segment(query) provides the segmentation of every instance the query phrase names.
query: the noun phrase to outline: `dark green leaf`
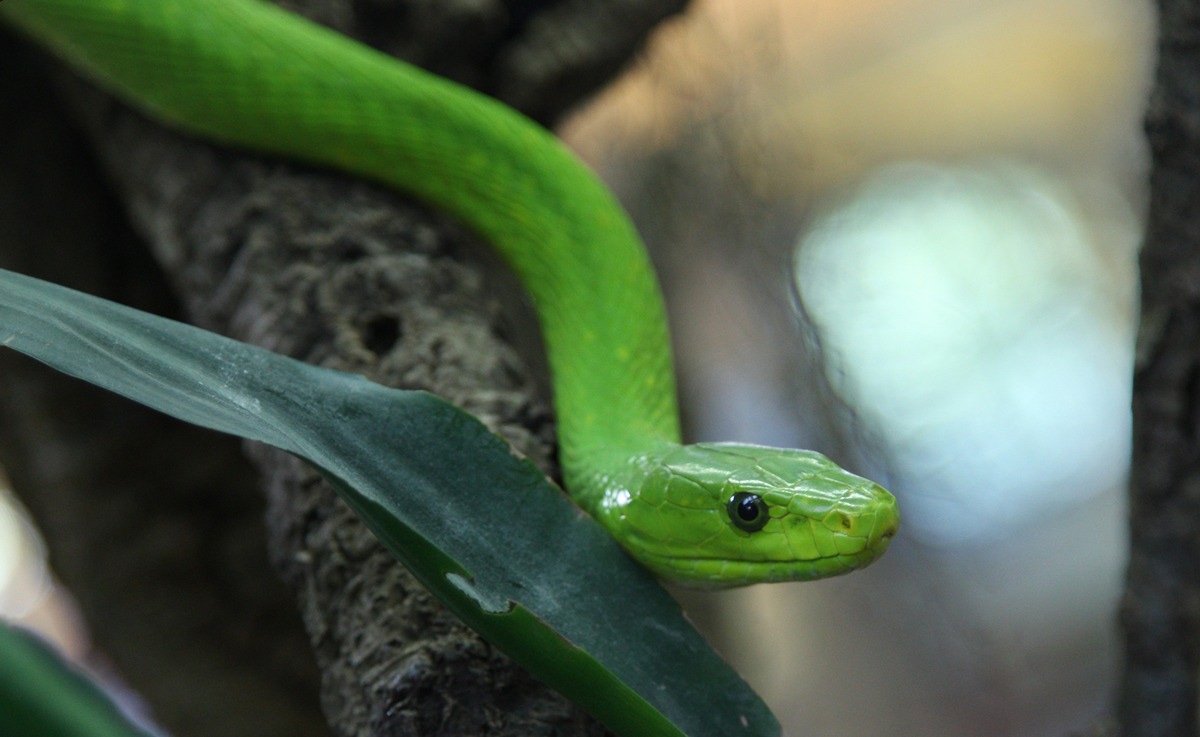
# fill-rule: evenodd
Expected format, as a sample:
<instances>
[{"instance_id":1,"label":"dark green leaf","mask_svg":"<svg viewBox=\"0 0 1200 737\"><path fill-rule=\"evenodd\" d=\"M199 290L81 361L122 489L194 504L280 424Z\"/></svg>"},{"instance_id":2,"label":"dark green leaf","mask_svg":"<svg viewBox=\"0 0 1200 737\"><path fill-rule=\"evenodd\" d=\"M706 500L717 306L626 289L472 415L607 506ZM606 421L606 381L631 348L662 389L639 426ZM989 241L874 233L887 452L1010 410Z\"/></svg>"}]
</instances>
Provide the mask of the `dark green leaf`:
<instances>
[{"instance_id":1,"label":"dark green leaf","mask_svg":"<svg viewBox=\"0 0 1200 737\"><path fill-rule=\"evenodd\" d=\"M527 462L514 457L506 444L469 415L430 394L391 390L356 376L310 366L236 341L13 273L0 271L0 343L80 378L188 422L275 445L313 463L401 561L466 622L533 672L623 735L757 736L778 734L779 727L770 711L689 625L671 597L604 532Z\"/></svg>"}]
</instances>

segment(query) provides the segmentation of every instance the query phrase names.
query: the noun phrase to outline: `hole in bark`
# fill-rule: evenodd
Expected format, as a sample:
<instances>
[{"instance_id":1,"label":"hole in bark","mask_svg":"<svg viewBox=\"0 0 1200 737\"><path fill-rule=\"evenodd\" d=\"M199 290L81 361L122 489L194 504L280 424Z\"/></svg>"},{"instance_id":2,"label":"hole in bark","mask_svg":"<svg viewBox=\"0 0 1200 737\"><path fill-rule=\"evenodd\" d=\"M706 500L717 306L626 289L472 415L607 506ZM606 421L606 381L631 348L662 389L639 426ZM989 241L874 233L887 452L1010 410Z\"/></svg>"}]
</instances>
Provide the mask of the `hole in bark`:
<instances>
[{"instance_id":1,"label":"hole in bark","mask_svg":"<svg viewBox=\"0 0 1200 737\"><path fill-rule=\"evenodd\" d=\"M357 241L351 238L343 236L339 236L335 241L333 250L341 261L348 262L358 260L366 257L368 253L364 246Z\"/></svg>"},{"instance_id":2,"label":"hole in bark","mask_svg":"<svg viewBox=\"0 0 1200 737\"><path fill-rule=\"evenodd\" d=\"M380 316L372 319L366 324L362 332L362 339L365 346L378 356L384 355L394 348L402 336L402 332L399 319L394 317Z\"/></svg>"}]
</instances>

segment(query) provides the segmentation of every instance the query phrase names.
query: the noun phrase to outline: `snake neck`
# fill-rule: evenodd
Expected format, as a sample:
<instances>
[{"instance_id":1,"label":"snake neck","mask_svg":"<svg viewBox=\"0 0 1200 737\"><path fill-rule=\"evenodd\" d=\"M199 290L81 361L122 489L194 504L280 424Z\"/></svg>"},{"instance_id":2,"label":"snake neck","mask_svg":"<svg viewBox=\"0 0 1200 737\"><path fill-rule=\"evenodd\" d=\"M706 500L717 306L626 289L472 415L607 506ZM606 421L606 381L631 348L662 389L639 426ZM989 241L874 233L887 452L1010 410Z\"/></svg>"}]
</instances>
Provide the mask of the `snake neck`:
<instances>
[{"instance_id":1,"label":"snake neck","mask_svg":"<svg viewBox=\"0 0 1200 737\"><path fill-rule=\"evenodd\" d=\"M423 72L263 2L213 0L202 7L180 0L81 2L74 0L4 3L2 13L130 103L178 127L229 145L277 154L348 171L395 188L452 214L492 244L512 267L532 296L549 354L563 466L571 492L587 507L599 488L595 482L647 446L679 440L674 378L662 298L643 247L627 216L597 179L551 134L496 101Z\"/></svg>"}]
</instances>

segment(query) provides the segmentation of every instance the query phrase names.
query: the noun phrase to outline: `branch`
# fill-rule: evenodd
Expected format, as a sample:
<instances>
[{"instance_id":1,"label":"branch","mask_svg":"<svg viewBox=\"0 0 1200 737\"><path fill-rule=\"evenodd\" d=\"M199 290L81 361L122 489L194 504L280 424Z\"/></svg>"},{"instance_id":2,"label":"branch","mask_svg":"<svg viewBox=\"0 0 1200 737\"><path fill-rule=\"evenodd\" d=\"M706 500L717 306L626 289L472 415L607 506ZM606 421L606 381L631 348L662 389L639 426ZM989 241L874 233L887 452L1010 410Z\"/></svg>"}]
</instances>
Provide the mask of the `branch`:
<instances>
[{"instance_id":1,"label":"branch","mask_svg":"<svg viewBox=\"0 0 1200 737\"><path fill-rule=\"evenodd\" d=\"M1131 478L1131 557L1121 615L1125 638L1126 665L1118 701L1122 733L1130 737L1161 735L1184 737L1197 734L1197 675L1200 668L1200 383L1200 179L1200 79L1200 50L1193 41L1200 29L1200 9L1192 2L1160 0L1159 63L1145 124L1152 154L1151 193L1146 240L1140 262L1142 277L1142 314L1134 389L1134 445Z\"/></svg>"}]
</instances>

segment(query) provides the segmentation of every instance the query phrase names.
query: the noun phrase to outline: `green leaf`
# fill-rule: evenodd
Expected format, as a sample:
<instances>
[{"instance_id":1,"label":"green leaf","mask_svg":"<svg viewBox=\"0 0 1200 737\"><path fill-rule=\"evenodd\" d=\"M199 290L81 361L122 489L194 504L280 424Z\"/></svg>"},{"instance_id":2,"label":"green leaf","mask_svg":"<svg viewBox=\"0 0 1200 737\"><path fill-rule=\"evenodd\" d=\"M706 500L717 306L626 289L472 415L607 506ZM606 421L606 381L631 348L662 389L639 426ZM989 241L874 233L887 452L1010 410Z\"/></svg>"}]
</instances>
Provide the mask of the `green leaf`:
<instances>
[{"instance_id":1,"label":"green leaf","mask_svg":"<svg viewBox=\"0 0 1200 737\"><path fill-rule=\"evenodd\" d=\"M588 710L619 735L777 736L780 727L766 706L689 625L676 602L589 517L583 514L529 462L515 458L506 443L465 412L430 394L389 389L356 376L312 366L188 326L0 269L0 342L56 368L182 420L276 446L312 462L401 562L463 620L537 676Z\"/></svg>"},{"instance_id":2,"label":"green leaf","mask_svg":"<svg viewBox=\"0 0 1200 737\"><path fill-rule=\"evenodd\" d=\"M124 715L107 695L48 646L30 633L0 621L0 735L15 737L151 737L153 733L136 726Z\"/></svg>"}]
</instances>

